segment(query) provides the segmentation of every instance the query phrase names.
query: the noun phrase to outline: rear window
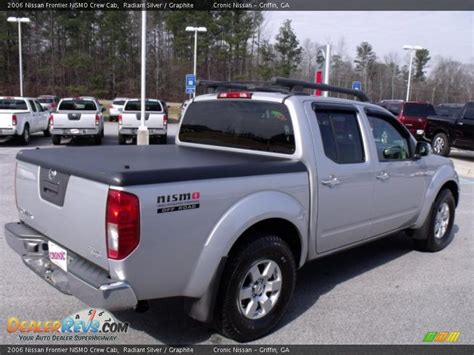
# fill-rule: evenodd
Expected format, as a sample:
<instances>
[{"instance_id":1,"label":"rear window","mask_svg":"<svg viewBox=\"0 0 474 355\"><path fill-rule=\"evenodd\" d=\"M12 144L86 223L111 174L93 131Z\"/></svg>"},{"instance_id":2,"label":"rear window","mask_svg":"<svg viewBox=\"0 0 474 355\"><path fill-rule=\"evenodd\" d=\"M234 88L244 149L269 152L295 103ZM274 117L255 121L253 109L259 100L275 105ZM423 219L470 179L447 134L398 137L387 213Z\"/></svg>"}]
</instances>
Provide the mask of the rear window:
<instances>
[{"instance_id":1,"label":"rear window","mask_svg":"<svg viewBox=\"0 0 474 355\"><path fill-rule=\"evenodd\" d=\"M195 102L189 105L185 114L179 135L181 141L186 142L253 150L286 154L292 154L295 150L294 134L290 115L286 106L280 103L263 102L259 101L216 100L210 101Z\"/></svg>"},{"instance_id":2,"label":"rear window","mask_svg":"<svg viewBox=\"0 0 474 355\"><path fill-rule=\"evenodd\" d=\"M398 115L400 112L402 107L402 103L382 103L381 106L385 108L390 112L395 115Z\"/></svg>"},{"instance_id":3,"label":"rear window","mask_svg":"<svg viewBox=\"0 0 474 355\"><path fill-rule=\"evenodd\" d=\"M58 110L71 111L96 111L97 107L94 101L88 100L83 100L77 99L79 100L63 100L59 106Z\"/></svg>"},{"instance_id":4,"label":"rear window","mask_svg":"<svg viewBox=\"0 0 474 355\"><path fill-rule=\"evenodd\" d=\"M430 115L434 115L436 114L432 105L430 104L429 104L428 104L407 103L404 107L404 115L407 116L416 116L425 117Z\"/></svg>"},{"instance_id":5,"label":"rear window","mask_svg":"<svg viewBox=\"0 0 474 355\"><path fill-rule=\"evenodd\" d=\"M115 105L123 105L125 104L125 100L114 100L113 103Z\"/></svg>"},{"instance_id":6,"label":"rear window","mask_svg":"<svg viewBox=\"0 0 474 355\"><path fill-rule=\"evenodd\" d=\"M145 111L150 112L162 112L163 110L161 103L156 101L145 101ZM134 100L132 101L128 101L124 109L126 111L141 111L141 102L138 100Z\"/></svg>"},{"instance_id":7,"label":"rear window","mask_svg":"<svg viewBox=\"0 0 474 355\"><path fill-rule=\"evenodd\" d=\"M43 103L53 103L53 99L51 98L40 98L39 97L38 102Z\"/></svg>"},{"instance_id":8,"label":"rear window","mask_svg":"<svg viewBox=\"0 0 474 355\"><path fill-rule=\"evenodd\" d=\"M0 109L3 110L28 110L26 102L24 100L6 99L0 99Z\"/></svg>"},{"instance_id":9,"label":"rear window","mask_svg":"<svg viewBox=\"0 0 474 355\"><path fill-rule=\"evenodd\" d=\"M456 107L458 106L439 106L435 107L436 114L440 116L450 117L454 117L458 116L461 110L462 110L462 106Z\"/></svg>"}]
</instances>

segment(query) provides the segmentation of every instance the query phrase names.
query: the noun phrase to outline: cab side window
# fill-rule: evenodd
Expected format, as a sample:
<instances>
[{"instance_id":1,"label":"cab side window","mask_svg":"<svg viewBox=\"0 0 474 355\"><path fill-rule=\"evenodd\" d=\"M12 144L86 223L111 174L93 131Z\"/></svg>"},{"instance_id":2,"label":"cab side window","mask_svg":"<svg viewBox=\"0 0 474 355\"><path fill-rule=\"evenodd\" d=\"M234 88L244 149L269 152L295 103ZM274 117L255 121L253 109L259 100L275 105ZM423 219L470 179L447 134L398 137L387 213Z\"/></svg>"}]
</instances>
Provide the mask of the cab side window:
<instances>
[{"instance_id":1,"label":"cab side window","mask_svg":"<svg viewBox=\"0 0 474 355\"><path fill-rule=\"evenodd\" d=\"M367 115L370 124L374 141L377 149L377 153L379 161L393 161L410 159L410 148L408 138L403 136L403 135L395 125L387 119L372 115Z\"/></svg>"},{"instance_id":2,"label":"cab side window","mask_svg":"<svg viewBox=\"0 0 474 355\"><path fill-rule=\"evenodd\" d=\"M315 111L320 131L325 154L331 160L339 164L353 164L365 162L365 156L357 116L355 111L319 110L316 107Z\"/></svg>"},{"instance_id":3,"label":"cab side window","mask_svg":"<svg viewBox=\"0 0 474 355\"><path fill-rule=\"evenodd\" d=\"M28 100L31 108L33 112L37 112L38 111L36 106L33 100Z\"/></svg>"}]
</instances>

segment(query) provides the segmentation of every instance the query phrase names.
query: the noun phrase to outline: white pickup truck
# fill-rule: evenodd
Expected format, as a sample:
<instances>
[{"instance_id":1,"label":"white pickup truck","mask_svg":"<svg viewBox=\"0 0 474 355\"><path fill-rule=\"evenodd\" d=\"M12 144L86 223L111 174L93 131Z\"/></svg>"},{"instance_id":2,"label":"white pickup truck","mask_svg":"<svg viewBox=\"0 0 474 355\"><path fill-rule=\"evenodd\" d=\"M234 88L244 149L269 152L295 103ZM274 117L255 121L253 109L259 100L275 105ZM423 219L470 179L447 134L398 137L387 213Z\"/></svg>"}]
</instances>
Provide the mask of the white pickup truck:
<instances>
[{"instance_id":1,"label":"white pickup truck","mask_svg":"<svg viewBox=\"0 0 474 355\"><path fill-rule=\"evenodd\" d=\"M53 145L60 145L62 137L70 138L71 137L93 137L95 144L101 144L104 133L104 124L103 113L105 109L101 107L97 100L92 97L77 97L73 98L64 98L59 102L58 109L50 115L50 122Z\"/></svg>"},{"instance_id":2,"label":"white pickup truck","mask_svg":"<svg viewBox=\"0 0 474 355\"><path fill-rule=\"evenodd\" d=\"M31 133L43 132L46 137L50 135L48 118L49 112L43 108L37 100L33 98L17 97L6 97L2 96L0 99L0 140L4 140L16 137L18 137L21 143L25 145L29 144Z\"/></svg>"},{"instance_id":3,"label":"white pickup truck","mask_svg":"<svg viewBox=\"0 0 474 355\"><path fill-rule=\"evenodd\" d=\"M145 104L145 124L148 128L151 143L156 142L162 144L166 144L167 140L167 128L168 118L166 108L162 101L155 99L146 99ZM141 112L141 106L140 99L129 99L125 104L122 112L118 118L119 130L118 134L119 140L119 144L125 144L136 139L138 127L140 126Z\"/></svg>"}]
</instances>

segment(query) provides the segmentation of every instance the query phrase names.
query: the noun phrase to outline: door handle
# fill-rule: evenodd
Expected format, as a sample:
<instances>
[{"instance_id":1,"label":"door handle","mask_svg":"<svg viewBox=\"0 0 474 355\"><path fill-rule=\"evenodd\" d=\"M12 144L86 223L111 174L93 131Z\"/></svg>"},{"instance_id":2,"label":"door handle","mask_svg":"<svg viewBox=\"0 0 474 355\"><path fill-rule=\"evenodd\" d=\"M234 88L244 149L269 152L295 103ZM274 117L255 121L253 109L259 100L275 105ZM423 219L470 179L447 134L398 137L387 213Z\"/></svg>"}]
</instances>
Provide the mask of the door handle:
<instances>
[{"instance_id":1,"label":"door handle","mask_svg":"<svg viewBox=\"0 0 474 355\"><path fill-rule=\"evenodd\" d=\"M379 173L381 174L376 175L376 177L378 180L385 181L389 179L390 177L390 175L388 173L384 171L385 172Z\"/></svg>"},{"instance_id":2,"label":"door handle","mask_svg":"<svg viewBox=\"0 0 474 355\"><path fill-rule=\"evenodd\" d=\"M322 185L326 186L333 187L340 184L342 182L336 177L331 175L329 178L330 179L323 180L321 181Z\"/></svg>"}]
</instances>

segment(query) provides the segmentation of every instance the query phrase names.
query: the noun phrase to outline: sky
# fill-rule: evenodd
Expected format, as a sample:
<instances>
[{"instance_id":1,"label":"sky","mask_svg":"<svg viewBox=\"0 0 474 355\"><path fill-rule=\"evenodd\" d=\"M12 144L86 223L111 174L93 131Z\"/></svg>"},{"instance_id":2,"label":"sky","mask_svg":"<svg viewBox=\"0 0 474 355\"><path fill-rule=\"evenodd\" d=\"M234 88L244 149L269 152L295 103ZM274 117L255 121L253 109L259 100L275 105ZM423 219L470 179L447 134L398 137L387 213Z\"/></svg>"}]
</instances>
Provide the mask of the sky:
<instances>
[{"instance_id":1,"label":"sky","mask_svg":"<svg viewBox=\"0 0 474 355\"><path fill-rule=\"evenodd\" d=\"M474 63L474 12L455 12L415 11L396 12L368 11L341 11L327 12L323 11L307 12L298 11L280 12L266 12L267 21L265 34L273 41L282 22L288 19L292 20L292 24L301 45L306 37L321 44L332 43L336 45L340 38L344 37L346 45L346 54L355 58L356 46L364 41L368 41L379 58L383 59L384 55L393 52L398 54L401 62L407 60L407 53L402 49L402 45L419 45L430 50L432 59L438 56L448 57L466 63Z\"/></svg>"}]
</instances>

